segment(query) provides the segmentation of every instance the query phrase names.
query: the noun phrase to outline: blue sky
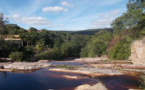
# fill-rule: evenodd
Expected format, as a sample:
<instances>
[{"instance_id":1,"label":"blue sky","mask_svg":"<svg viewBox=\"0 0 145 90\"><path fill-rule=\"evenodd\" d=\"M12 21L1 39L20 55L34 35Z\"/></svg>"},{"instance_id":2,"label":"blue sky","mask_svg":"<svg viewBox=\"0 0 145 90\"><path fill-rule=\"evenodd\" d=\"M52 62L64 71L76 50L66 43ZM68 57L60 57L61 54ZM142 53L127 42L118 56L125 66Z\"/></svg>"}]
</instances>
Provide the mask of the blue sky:
<instances>
[{"instance_id":1,"label":"blue sky","mask_svg":"<svg viewBox=\"0 0 145 90\"><path fill-rule=\"evenodd\" d=\"M128 1L129 0L1 0L0 5L0 12L3 12L5 16L9 18L9 22L12 23L16 24L26 29L29 29L30 27L34 27L38 29L58 30L65 30L70 31L90 29L97 28L105 28L110 27L110 23L117 17L121 15L122 13L126 11L126 5Z\"/></svg>"}]
</instances>

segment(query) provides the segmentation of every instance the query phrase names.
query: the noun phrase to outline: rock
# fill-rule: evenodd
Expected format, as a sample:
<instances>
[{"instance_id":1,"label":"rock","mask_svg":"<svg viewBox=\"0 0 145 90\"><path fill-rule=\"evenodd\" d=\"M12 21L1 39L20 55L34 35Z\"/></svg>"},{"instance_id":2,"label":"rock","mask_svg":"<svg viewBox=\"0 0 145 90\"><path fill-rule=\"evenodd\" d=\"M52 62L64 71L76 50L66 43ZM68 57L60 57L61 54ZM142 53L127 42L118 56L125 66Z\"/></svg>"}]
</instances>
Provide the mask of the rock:
<instances>
[{"instance_id":1,"label":"rock","mask_svg":"<svg viewBox=\"0 0 145 90\"><path fill-rule=\"evenodd\" d=\"M98 83L92 86L87 84L86 84L78 86L75 90L108 90L102 83Z\"/></svg>"},{"instance_id":2,"label":"rock","mask_svg":"<svg viewBox=\"0 0 145 90\"><path fill-rule=\"evenodd\" d=\"M15 62L13 63L9 63L11 64L2 65L5 67L3 68L10 69L23 70L36 70L42 68L49 67L53 65L51 63L47 63L33 62Z\"/></svg>"},{"instance_id":3,"label":"rock","mask_svg":"<svg viewBox=\"0 0 145 90\"><path fill-rule=\"evenodd\" d=\"M133 64L141 65L145 65L145 38L141 40L138 40L134 41L131 45L131 56L129 57L130 61L131 59Z\"/></svg>"},{"instance_id":4,"label":"rock","mask_svg":"<svg viewBox=\"0 0 145 90\"><path fill-rule=\"evenodd\" d=\"M95 62L101 60L108 60L108 57L104 55L104 56L92 58L81 58L75 59L75 61L79 61L90 62Z\"/></svg>"},{"instance_id":5,"label":"rock","mask_svg":"<svg viewBox=\"0 0 145 90\"><path fill-rule=\"evenodd\" d=\"M40 60L37 62L49 62L49 60Z\"/></svg>"},{"instance_id":6,"label":"rock","mask_svg":"<svg viewBox=\"0 0 145 90\"><path fill-rule=\"evenodd\" d=\"M0 69L4 69L4 66L0 66Z\"/></svg>"}]
</instances>

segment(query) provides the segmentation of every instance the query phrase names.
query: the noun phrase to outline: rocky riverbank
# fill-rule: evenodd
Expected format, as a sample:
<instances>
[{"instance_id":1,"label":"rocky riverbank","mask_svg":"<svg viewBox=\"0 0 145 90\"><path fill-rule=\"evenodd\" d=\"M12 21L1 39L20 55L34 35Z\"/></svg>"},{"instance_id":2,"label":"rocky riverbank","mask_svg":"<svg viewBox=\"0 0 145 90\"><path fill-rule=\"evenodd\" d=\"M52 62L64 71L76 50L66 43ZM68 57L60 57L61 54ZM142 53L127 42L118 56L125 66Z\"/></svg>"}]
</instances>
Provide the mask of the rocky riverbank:
<instances>
[{"instance_id":1,"label":"rocky riverbank","mask_svg":"<svg viewBox=\"0 0 145 90\"><path fill-rule=\"evenodd\" d=\"M0 63L0 66L4 68L1 68L0 72L1 71L6 71L19 70L25 70L23 71L28 70L37 70L42 68L46 68L52 66L52 64L51 63L39 62L16 62L12 63Z\"/></svg>"},{"instance_id":2,"label":"rocky riverbank","mask_svg":"<svg viewBox=\"0 0 145 90\"><path fill-rule=\"evenodd\" d=\"M136 78L140 78L140 76L145 76L145 66L143 65L135 65L131 63L131 61L124 60L120 61L113 61L103 60L99 60L95 62L81 61L60 61L50 62L46 61L32 62L23 62L5 63L0 63L1 68L0 71L11 71L15 70L24 71L28 71L37 70L43 68L47 68L44 70L49 72L66 73L73 73L77 75L77 74L81 74L83 76L74 76L76 75L71 76L67 75L67 74L63 76L65 78L71 80L76 80L80 79L89 78L99 80L95 78L102 77L113 77L128 76L132 78L131 81L134 77ZM98 83L92 85L86 84L81 85L75 88L75 90L85 90L89 88L92 90L96 90L96 88L98 88L97 90L113 90L108 88L111 88L106 86L102 81L98 81ZM132 89L140 89L136 87L129 87L127 86L125 90ZM124 84L123 88L125 86ZM122 88L122 86L119 87ZM113 86L116 87L118 86ZM127 83L126 81L125 83Z\"/></svg>"}]
</instances>

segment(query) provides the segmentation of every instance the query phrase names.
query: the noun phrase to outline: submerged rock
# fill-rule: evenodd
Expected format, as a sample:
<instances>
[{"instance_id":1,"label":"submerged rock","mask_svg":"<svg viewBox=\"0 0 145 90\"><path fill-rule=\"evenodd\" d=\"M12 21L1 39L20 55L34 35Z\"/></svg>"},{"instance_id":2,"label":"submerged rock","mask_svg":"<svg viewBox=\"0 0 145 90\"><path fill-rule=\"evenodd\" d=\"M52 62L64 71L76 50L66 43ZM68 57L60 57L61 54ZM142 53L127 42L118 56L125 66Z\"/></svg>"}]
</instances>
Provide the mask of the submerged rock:
<instances>
[{"instance_id":1,"label":"submerged rock","mask_svg":"<svg viewBox=\"0 0 145 90\"><path fill-rule=\"evenodd\" d=\"M130 61L131 59L133 64L141 65L145 65L145 38L141 40L137 40L132 43L131 48L131 56L129 57Z\"/></svg>"},{"instance_id":2,"label":"submerged rock","mask_svg":"<svg viewBox=\"0 0 145 90\"><path fill-rule=\"evenodd\" d=\"M78 86L75 90L108 90L102 83L98 83L92 86L93 85L90 85L86 84Z\"/></svg>"},{"instance_id":3,"label":"submerged rock","mask_svg":"<svg viewBox=\"0 0 145 90\"><path fill-rule=\"evenodd\" d=\"M0 69L4 69L4 66L0 66Z\"/></svg>"}]
</instances>

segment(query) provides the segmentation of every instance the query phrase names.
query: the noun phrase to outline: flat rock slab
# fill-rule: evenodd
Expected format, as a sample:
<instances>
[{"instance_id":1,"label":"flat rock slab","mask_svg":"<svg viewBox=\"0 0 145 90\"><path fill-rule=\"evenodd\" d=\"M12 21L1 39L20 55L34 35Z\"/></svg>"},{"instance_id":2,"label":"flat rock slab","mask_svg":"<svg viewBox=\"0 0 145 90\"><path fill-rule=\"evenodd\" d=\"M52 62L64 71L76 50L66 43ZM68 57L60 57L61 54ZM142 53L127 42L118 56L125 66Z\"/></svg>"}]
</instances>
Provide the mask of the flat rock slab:
<instances>
[{"instance_id":1,"label":"flat rock slab","mask_svg":"<svg viewBox=\"0 0 145 90\"><path fill-rule=\"evenodd\" d=\"M92 78L96 76L106 76L109 75L107 76L116 75L121 75L125 74L121 71L117 70L103 69L89 68L91 69L85 68L84 68L77 70L70 70L55 68L51 68L53 69L49 69L49 71L53 71L62 72L73 73L77 73L84 74L88 76L91 76Z\"/></svg>"},{"instance_id":2,"label":"flat rock slab","mask_svg":"<svg viewBox=\"0 0 145 90\"><path fill-rule=\"evenodd\" d=\"M89 66L92 66L98 68L110 68L113 69L111 68L124 69L141 69L145 70L145 65L141 65L127 64L89 64Z\"/></svg>"},{"instance_id":3,"label":"flat rock slab","mask_svg":"<svg viewBox=\"0 0 145 90\"><path fill-rule=\"evenodd\" d=\"M78 86L78 87L74 89L77 90L109 90L105 87L106 86L101 83L96 83L98 84L92 85L94 86L86 84Z\"/></svg>"},{"instance_id":4,"label":"flat rock slab","mask_svg":"<svg viewBox=\"0 0 145 90\"><path fill-rule=\"evenodd\" d=\"M102 68L88 67L82 67L76 70L72 70L61 68L50 68L49 71L63 72L70 73L77 73L84 74L88 76L91 76L92 78L98 76L107 76L122 75L130 75L134 76L138 75L143 74L142 72L138 71L131 70L121 69L116 69L106 68Z\"/></svg>"},{"instance_id":5,"label":"flat rock slab","mask_svg":"<svg viewBox=\"0 0 145 90\"><path fill-rule=\"evenodd\" d=\"M49 67L53 65L49 63L45 63L33 62L16 62L14 63L8 64L4 64L4 68L7 69L11 69L24 70L36 70L42 68Z\"/></svg>"}]
</instances>

